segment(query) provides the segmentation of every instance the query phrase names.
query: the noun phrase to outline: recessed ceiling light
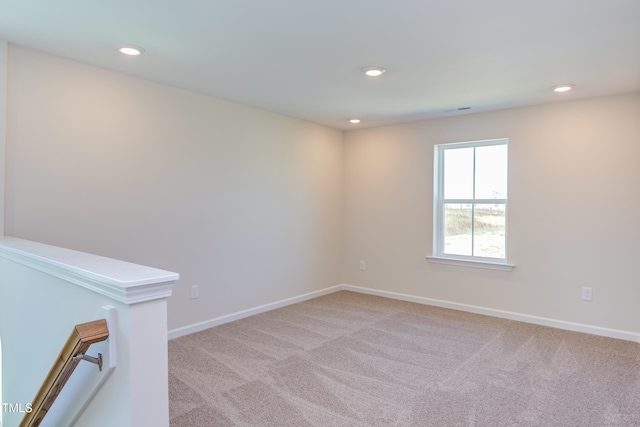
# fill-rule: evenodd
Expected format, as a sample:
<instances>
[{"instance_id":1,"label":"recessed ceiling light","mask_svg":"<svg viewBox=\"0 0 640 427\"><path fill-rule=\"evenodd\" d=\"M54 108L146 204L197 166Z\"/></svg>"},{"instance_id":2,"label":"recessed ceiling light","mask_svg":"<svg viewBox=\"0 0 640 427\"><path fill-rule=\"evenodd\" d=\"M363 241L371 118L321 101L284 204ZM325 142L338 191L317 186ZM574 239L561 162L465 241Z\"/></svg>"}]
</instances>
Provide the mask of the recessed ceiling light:
<instances>
[{"instance_id":1,"label":"recessed ceiling light","mask_svg":"<svg viewBox=\"0 0 640 427\"><path fill-rule=\"evenodd\" d=\"M138 46L130 45L118 45L117 47L119 52L125 55L132 56L137 56L142 54L145 52L144 48Z\"/></svg>"},{"instance_id":2,"label":"recessed ceiling light","mask_svg":"<svg viewBox=\"0 0 640 427\"><path fill-rule=\"evenodd\" d=\"M573 89L574 85L572 84L564 84L560 85L557 85L552 87L553 91L556 92L560 93L569 91Z\"/></svg>"},{"instance_id":3,"label":"recessed ceiling light","mask_svg":"<svg viewBox=\"0 0 640 427\"><path fill-rule=\"evenodd\" d=\"M376 66L372 66L370 67L366 67L362 69L362 72L366 75L370 77L376 77L382 75L385 71L386 73L386 69Z\"/></svg>"},{"instance_id":4,"label":"recessed ceiling light","mask_svg":"<svg viewBox=\"0 0 640 427\"><path fill-rule=\"evenodd\" d=\"M361 122L361 120L359 119L350 119L349 122L353 124L357 124Z\"/></svg>"}]
</instances>

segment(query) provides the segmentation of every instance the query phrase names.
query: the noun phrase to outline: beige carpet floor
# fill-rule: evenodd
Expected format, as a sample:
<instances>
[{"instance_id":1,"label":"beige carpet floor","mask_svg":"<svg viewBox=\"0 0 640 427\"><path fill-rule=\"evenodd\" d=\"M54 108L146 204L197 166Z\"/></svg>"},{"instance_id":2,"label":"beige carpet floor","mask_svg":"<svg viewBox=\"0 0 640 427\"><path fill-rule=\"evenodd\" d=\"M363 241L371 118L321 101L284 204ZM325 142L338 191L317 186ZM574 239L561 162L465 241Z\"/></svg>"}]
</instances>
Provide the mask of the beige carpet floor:
<instances>
[{"instance_id":1,"label":"beige carpet floor","mask_svg":"<svg viewBox=\"0 0 640 427\"><path fill-rule=\"evenodd\" d=\"M640 426L640 344L349 292L342 291L240 320L169 341L170 427L237 426L445 426Z\"/></svg>"}]
</instances>

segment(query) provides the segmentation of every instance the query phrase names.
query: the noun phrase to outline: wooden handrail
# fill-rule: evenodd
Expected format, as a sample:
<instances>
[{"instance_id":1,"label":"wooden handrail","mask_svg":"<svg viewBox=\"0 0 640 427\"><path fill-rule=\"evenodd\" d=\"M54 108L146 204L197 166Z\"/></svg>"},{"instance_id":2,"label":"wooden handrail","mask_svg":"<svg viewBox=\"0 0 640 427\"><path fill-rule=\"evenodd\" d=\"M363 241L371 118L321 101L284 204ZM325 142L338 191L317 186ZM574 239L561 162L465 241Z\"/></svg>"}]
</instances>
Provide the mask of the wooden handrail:
<instances>
[{"instance_id":1,"label":"wooden handrail","mask_svg":"<svg viewBox=\"0 0 640 427\"><path fill-rule=\"evenodd\" d=\"M32 403L32 411L26 414L19 427L38 427L60 393L62 389L80 361L76 356L85 354L89 348L91 344L103 341L107 339L109 335L107 324L105 319L99 320L76 325L48 374Z\"/></svg>"}]
</instances>

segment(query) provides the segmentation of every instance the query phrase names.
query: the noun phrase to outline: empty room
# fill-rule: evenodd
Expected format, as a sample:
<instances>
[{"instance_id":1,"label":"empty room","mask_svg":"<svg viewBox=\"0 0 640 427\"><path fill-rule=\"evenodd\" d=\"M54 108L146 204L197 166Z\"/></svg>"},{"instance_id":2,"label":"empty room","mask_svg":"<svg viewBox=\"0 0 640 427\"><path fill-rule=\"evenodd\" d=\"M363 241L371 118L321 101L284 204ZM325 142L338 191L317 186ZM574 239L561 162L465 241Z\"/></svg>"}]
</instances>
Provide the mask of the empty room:
<instances>
[{"instance_id":1,"label":"empty room","mask_svg":"<svg viewBox=\"0 0 640 427\"><path fill-rule=\"evenodd\" d=\"M0 425L85 426L640 426L640 166L640 4L637 0L439 1L148 1L82 3L8 0L0 4L0 237ZM102 319L108 330L85 351L69 353L70 374L43 394L72 329Z\"/></svg>"}]
</instances>

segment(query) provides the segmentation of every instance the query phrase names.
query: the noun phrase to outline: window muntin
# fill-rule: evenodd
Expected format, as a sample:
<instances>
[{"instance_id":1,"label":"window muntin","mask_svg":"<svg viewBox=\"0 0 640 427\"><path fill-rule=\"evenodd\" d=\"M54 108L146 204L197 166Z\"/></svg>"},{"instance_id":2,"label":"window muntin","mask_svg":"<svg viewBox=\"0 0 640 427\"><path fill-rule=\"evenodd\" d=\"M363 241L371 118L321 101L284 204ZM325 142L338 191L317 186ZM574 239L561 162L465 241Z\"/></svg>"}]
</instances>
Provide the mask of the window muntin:
<instances>
[{"instance_id":1,"label":"window muntin","mask_svg":"<svg viewBox=\"0 0 640 427\"><path fill-rule=\"evenodd\" d=\"M461 259L500 262L506 263L507 205L507 192L508 140L504 139L435 145L434 227L434 256Z\"/></svg>"}]
</instances>

